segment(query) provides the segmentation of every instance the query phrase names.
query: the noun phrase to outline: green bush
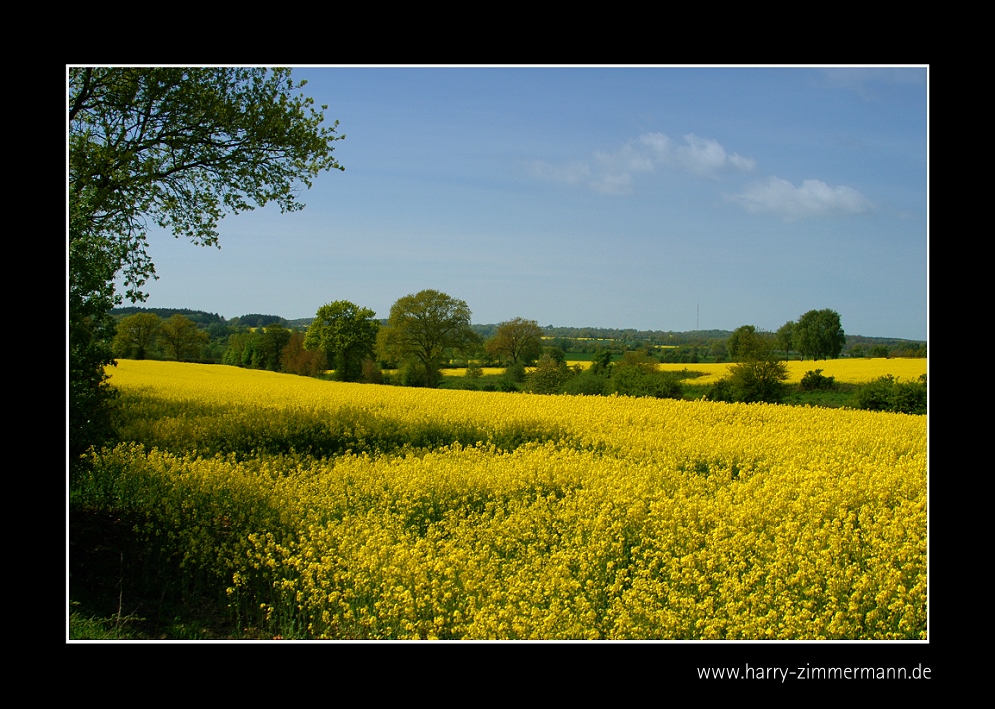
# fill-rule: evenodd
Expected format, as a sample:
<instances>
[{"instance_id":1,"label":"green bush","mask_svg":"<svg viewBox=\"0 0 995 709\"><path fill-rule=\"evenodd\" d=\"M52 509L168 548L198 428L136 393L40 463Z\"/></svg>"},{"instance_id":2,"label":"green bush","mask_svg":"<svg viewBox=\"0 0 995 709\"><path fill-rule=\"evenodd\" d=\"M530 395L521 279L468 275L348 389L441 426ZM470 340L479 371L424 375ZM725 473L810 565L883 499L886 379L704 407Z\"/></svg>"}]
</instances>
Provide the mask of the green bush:
<instances>
[{"instance_id":1,"label":"green bush","mask_svg":"<svg viewBox=\"0 0 995 709\"><path fill-rule=\"evenodd\" d=\"M787 385L783 382L788 378L787 365L783 361L772 359L758 359L741 362L730 368L730 375L715 383L710 387L706 396L709 400L716 401L754 403L759 402L780 403L787 392Z\"/></svg>"},{"instance_id":2,"label":"green bush","mask_svg":"<svg viewBox=\"0 0 995 709\"><path fill-rule=\"evenodd\" d=\"M787 366L783 361L775 360L755 360L738 363L731 368L732 385L737 401L746 402L756 402L779 403L783 398L787 388L784 382L788 378Z\"/></svg>"},{"instance_id":3,"label":"green bush","mask_svg":"<svg viewBox=\"0 0 995 709\"><path fill-rule=\"evenodd\" d=\"M593 367L574 375L563 385L563 392L572 395L606 395L610 393L609 385L611 380L604 374L594 370Z\"/></svg>"},{"instance_id":4,"label":"green bush","mask_svg":"<svg viewBox=\"0 0 995 709\"><path fill-rule=\"evenodd\" d=\"M427 380L425 367L419 363L412 361L406 361L399 366L397 380L401 386L414 387L418 387L425 386Z\"/></svg>"},{"instance_id":5,"label":"green bush","mask_svg":"<svg viewBox=\"0 0 995 709\"><path fill-rule=\"evenodd\" d=\"M891 375L883 376L859 387L854 396L854 404L856 408L875 411L885 411L912 414L927 414L927 378L925 374L916 381L902 382Z\"/></svg>"},{"instance_id":6,"label":"green bush","mask_svg":"<svg viewBox=\"0 0 995 709\"><path fill-rule=\"evenodd\" d=\"M609 391L622 395L638 397L671 398L680 399L683 395L679 374L672 372L649 372L639 367L621 366L616 369L612 376L608 385Z\"/></svg>"},{"instance_id":7,"label":"green bush","mask_svg":"<svg viewBox=\"0 0 995 709\"><path fill-rule=\"evenodd\" d=\"M799 386L802 391L821 391L830 390L835 387L835 378L822 375L822 369L817 369L813 371L807 371L802 378Z\"/></svg>"},{"instance_id":8,"label":"green bush","mask_svg":"<svg viewBox=\"0 0 995 709\"><path fill-rule=\"evenodd\" d=\"M572 375L564 363L558 362L551 356L544 354L537 364L535 370L528 375L527 380L529 390L535 393L544 394L551 394L558 393Z\"/></svg>"},{"instance_id":9,"label":"green bush","mask_svg":"<svg viewBox=\"0 0 995 709\"><path fill-rule=\"evenodd\" d=\"M704 398L710 401L714 401L731 403L736 401L730 377L725 377L709 385Z\"/></svg>"}]
</instances>

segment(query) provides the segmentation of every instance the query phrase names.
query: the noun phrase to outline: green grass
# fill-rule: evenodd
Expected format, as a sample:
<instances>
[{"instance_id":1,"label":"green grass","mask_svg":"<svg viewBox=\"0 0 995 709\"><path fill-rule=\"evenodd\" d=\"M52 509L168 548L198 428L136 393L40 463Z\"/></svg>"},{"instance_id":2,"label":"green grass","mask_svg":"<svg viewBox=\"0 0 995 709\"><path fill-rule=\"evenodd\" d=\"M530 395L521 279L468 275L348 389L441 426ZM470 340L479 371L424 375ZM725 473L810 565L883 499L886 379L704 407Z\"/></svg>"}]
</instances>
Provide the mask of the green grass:
<instances>
[{"instance_id":1,"label":"green grass","mask_svg":"<svg viewBox=\"0 0 995 709\"><path fill-rule=\"evenodd\" d=\"M69 625L68 640L108 640L139 639L131 626L135 619L130 617L113 617L101 618L89 615L83 611L77 610L81 604L77 601L70 601Z\"/></svg>"}]
</instances>

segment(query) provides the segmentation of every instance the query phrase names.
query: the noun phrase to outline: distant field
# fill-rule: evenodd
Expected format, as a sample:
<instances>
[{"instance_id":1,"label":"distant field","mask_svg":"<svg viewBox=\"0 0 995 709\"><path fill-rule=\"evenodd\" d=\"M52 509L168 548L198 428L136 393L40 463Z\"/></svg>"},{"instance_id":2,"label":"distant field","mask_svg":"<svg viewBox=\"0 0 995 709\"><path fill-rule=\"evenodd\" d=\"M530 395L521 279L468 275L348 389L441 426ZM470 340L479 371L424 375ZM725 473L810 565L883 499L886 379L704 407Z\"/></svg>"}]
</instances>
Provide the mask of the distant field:
<instances>
[{"instance_id":1,"label":"distant field","mask_svg":"<svg viewBox=\"0 0 995 709\"><path fill-rule=\"evenodd\" d=\"M927 358L875 358L873 359L848 359L791 361L787 362L789 374L788 383L799 383L807 371L822 370L823 376L834 377L838 382L855 384L867 382L885 375L891 375L903 381L915 380L927 371ZM697 364L667 363L658 365L658 369L665 371L681 371L685 369L694 372L703 372L705 375L688 381L696 385L705 385L710 384L725 376L733 363L703 363ZM589 368L593 362L587 360L567 359L568 366L577 366L583 369ZM484 375L501 375L505 368L498 367L483 368ZM447 376L465 376L465 369L444 369L443 374Z\"/></svg>"},{"instance_id":2,"label":"distant field","mask_svg":"<svg viewBox=\"0 0 995 709\"><path fill-rule=\"evenodd\" d=\"M886 375L891 375L903 381L915 380L927 371L927 360L923 358L876 358L874 359L848 359L791 361L787 362L789 375L788 383L799 383L807 371L822 369L822 376L833 377L839 382L855 384L864 383ZM679 371L683 369L705 372L706 376L691 380L695 384L710 384L726 375L733 363L719 364L660 364L659 369L667 371Z\"/></svg>"},{"instance_id":3,"label":"distant field","mask_svg":"<svg viewBox=\"0 0 995 709\"><path fill-rule=\"evenodd\" d=\"M441 370L442 376L458 377L462 377L466 375L466 368L456 368L454 369L449 368ZM505 367L482 367L481 370L482 375L501 375L505 373Z\"/></svg>"}]
</instances>

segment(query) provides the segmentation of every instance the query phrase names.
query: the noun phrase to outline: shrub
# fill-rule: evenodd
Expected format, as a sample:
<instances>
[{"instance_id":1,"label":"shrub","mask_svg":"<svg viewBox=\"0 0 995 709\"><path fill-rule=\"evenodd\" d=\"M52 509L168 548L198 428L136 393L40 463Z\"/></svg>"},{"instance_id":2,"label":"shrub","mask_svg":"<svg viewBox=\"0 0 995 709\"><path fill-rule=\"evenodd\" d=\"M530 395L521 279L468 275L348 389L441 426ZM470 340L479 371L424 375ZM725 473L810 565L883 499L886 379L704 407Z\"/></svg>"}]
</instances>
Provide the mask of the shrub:
<instances>
[{"instance_id":1,"label":"shrub","mask_svg":"<svg viewBox=\"0 0 995 709\"><path fill-rule=\"evenodd\" d=\"M425 367L417 362L409 360L404 362L399 366L397 379L400 386L415 387L419 387L426 386L427 376Z\"/></svg>"},{"instance_id":2,"label":"shrub","mask_svg":"<svg viewBox=\"0 0 995 709\"><path fill-rule=\"evenodd\" d=\"M617 368L610 380L609 389L617 394L638 397L670 398L679 399L684 395L680 382L680 375L673 372L650 372L638 367L622 366Z\"/></svg>"},{"instance_id":3,"label":"shrub","mask_svg":"<svg viewBox=\"0 0 995 709\"><path fill-rule=\"evenodd\" d=\"M786 389L784 382L788 376L787 366L783 361L759 359L757 360L745 361L735 365L730 369L733 391L737 401L746 402L760 402L777 403L782 400Z\"/></svg>"},{"instance_id":4,"label":"shrub","mask_svg":"<svg viewBox=\"0 0 995 709\"><path fill-rule=\"evenodd\" d=\"M859 387L854 396L854 404L856 408L875 411L884 411L913 414L927 414L927 382L926 375L921 375L917 381L901 382L891 375L886 375Z\"/></svg>"},{"instance_id":5,"label":"shrub","mask_svg":"<svg viewBox=\"0 0 995 709\"><path fill-rule=\"evenodd\" d=\"M803 391L819 391L830 390L835 387L835 378L822 375L822 369L817 369L813 371L807 371L800 381L800 389Z\"/></svg>"},{"instance_id":6,"label":"shrub","mask_svg":"<svg viewBox=\"0 0 995 709\"><path fill-rule=\"evenodd\" d=\"M563 363L557 361L551 356L544 354L538 363L534 371L528 375L527 379L529 388L532 392L542 394L550 394L557 393L570 377L571 373Z\"/></svg>"},{"instance_id":7,"label":"shrub","mask_svg":"<svg viewBox=\"0 0 995 709\"><path fill-rule=\"evenodd\" d=\"M704 398L710 401L723 402L731 403L736 401L730 377L725 377L709 385Z\"/></svg>"},{"instance_id":8,"label":"shrub","mask_svg":"<svg viewBox=\"0 0 995 709\"><path fill-rule=\"evenodd\" d=\"M383 373L378 363L367 357L362 364L362 380L368 383L379 384L384 384L384 378Z\"/></svg>"},{"instance_id":9,"label":"shrub","mask_svg":"<svg viewBox=\"0 0 995 709\"><path fill-rule=\"evenodd\" d=\"M564 393L574 395L605 395L609 393L609 378L605 375L596 371L592 368L578 373L567 381L563 388Z\"/></svg>"},{"instance_id":10,"label":"shrub","mask_svg":"<svg viewBox=\"0 0 995 709\"><path fill-rule=\"evenodd\" d=\"M892 411L911 414L927 414L927 395L926 374L920 376L919 381L905 382L896 382L892 395Z\"/></svg>"}]
</instances>

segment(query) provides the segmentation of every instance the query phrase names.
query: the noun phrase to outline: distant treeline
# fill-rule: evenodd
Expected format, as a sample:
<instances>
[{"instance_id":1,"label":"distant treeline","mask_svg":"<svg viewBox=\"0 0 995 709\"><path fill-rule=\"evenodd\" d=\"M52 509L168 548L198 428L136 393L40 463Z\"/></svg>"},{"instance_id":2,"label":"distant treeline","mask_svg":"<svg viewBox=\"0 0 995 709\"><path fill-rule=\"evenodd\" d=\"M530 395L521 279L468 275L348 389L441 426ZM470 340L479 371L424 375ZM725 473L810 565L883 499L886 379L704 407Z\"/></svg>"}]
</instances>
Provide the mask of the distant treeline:
<instances>
[{"instance_id":1,"label":"distant treeline","mask_svg":"<svg viewBox=\"0 0 995 709\"><path fill-rule=\"evenodd\" d=\"M623 341L640 341L648 344L663 345L689 344L706 342L711 339L724 339L730 335L732 331L722 330L703 330L680 332L669 331L608 328L582 327L559 327L548 325L543 328L544 336L556 338L583 339L607 339Z\"/></svg>"},{"instance_id":2,"label":"distant treeline","mask_svg":"<svg viewBox=\"0 0 995 709\"><path fill-rule=\"evenodd\" d=\"M702 348L703 356L714 343L726 340L733 332L719 329L684 331L639 330L632 328L560 327L551 324L541 327L544 337L561 341L555 344L563 349L602 349L594 344L598 341L612 341L612 346L605 348L623 350L671 346ZM119 318L142 312L153 313L165 320L176 314L184 316L203 328L220 325L232 328L263 328L275 324L294 330L306 330L314 318L301 318L289 320L277 315L253 313L243 315L227 320L218 314L198 310L132 307L116 307L111 313ZM860 356L923 356L927 344L923 341L854 335L847 334L845 354ZM499 324L474 324L471 328L485 340L493 336ZM210 333L217 338L222 332L215 328ZM380 319L381 326L386 324L386 319ZM583 347L582 343L588 343L591 347Z\"/></svg>"},{"instance_id":3,"label":"distant treeline","mask_svg":"<svg viewBox=\"0 0 995 709\"><path fill-rule=\"evenodd\" d=\"M182 309L150 308L129 306L114 308L111 312L112 316L120 317L132 315L139 313L152 313L163 319L167 319L177 314L185 317L199 325L226 324L226 319L218 314L198 310Z\"/></svg>"}]
</instances>

